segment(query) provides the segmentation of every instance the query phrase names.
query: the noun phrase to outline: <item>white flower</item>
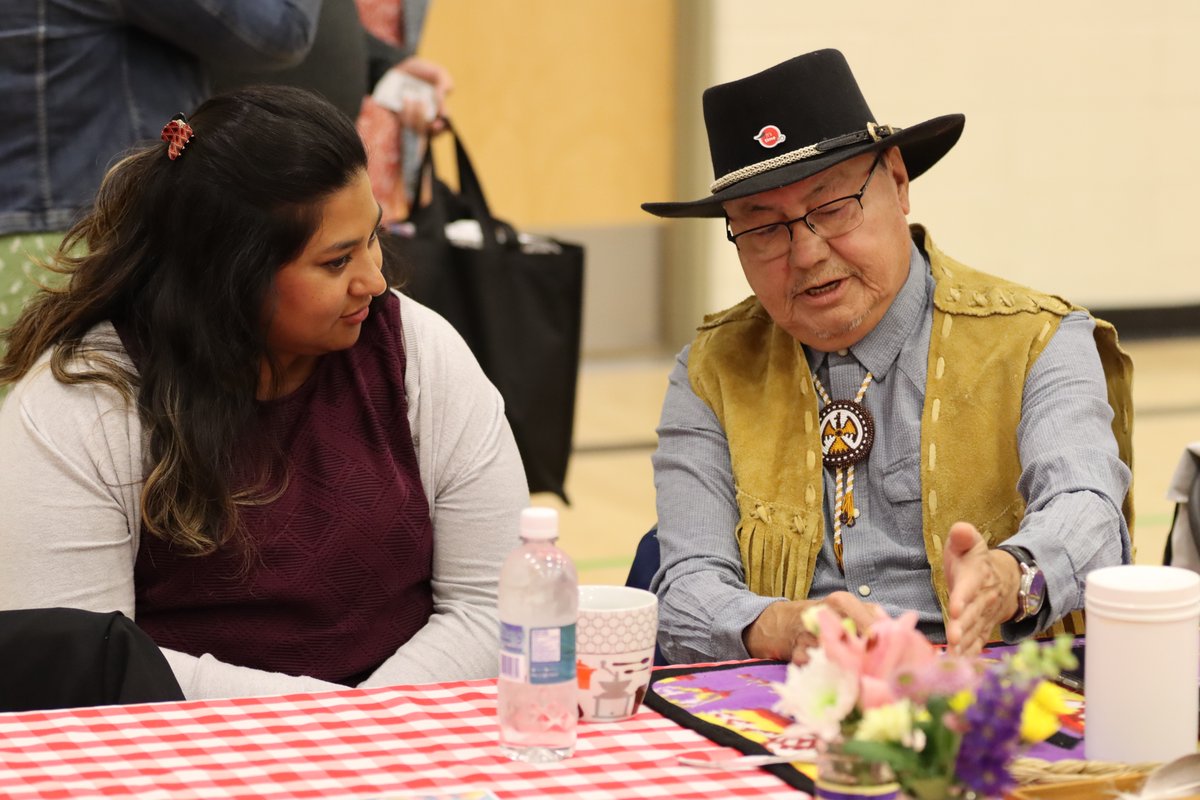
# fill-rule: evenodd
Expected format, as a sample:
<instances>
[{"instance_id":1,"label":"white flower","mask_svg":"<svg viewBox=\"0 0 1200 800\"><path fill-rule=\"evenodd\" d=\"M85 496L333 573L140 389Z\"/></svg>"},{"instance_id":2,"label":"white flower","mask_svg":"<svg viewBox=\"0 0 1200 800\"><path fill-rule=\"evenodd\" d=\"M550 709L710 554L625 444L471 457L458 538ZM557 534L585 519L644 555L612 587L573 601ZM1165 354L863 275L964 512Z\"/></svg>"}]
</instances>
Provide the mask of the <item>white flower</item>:
<instances>
[{"instance_id":1,"label":"white flower","mask_svg":"<svg viewBox=\"0 0 1200 800\"><path fill-rule=\"evenodd\" d=\"M805 630L815 636L820 634L820 630L819 615L821 611L821 605L815 603L805 608L801 614L801 623Z\"/></svg>"},{"instance_id":2,"label":"white flower","mask_svg":"<svg viewBox=\"0 0 1200 800\"><path fill-rule=\"evenodd\" d=\"M908 746L913 745L913 709L910 701L904 699L897 702L864 710L862 718L853 736L854 740L881 742L893 742Z\"/></svg>"},{"instance_id":3,"label":"white flower","mask_svg":"<svg viewBox=\"0 0 1200 800\"><path fill-rule=\"evenodd\" d=\"M857 699L858 685L856 677L829 661L822 649L810 651L810 660L803 666L789 665L785 684L775 684L780 700L773 710L793 717L814 735L825 740L838 739L841 722L852 710Z\"/></svg>"}]
</instances>

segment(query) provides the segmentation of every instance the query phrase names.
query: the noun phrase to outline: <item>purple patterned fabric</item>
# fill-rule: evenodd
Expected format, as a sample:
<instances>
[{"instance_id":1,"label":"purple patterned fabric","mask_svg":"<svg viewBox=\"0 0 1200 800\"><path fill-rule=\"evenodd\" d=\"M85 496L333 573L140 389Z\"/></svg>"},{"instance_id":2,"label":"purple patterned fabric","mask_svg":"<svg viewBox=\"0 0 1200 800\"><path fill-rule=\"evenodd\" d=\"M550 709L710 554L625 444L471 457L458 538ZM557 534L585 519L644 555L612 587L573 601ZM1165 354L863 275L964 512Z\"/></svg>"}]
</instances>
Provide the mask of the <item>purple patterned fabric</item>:
<instances>
[{"instance_id":1,"label":"purple patterned fabric","mask_svg":"<svg viewBox=\"0 0 1200 800\"><path fill-rule=\"evenodd\" d=\"M659 678L652 683L651 690L661 698L689 714L696 721L714 724L772 750L795 749L815 747L815 739L808 737L782 737L782 730L792 721L772 711L778 697L772 685L786 681L786 664L754 662L735 668L699 668L689 673ZM1073 711L1061 718L1059 732L1046 741L1034 745L1021 754L1051 761L1083 758L1083 697L1070 693L1067 700ZM1015 650L1016 646L995 646L984 651L984 657L996 657Z\"/></svg>"}]
</instances>

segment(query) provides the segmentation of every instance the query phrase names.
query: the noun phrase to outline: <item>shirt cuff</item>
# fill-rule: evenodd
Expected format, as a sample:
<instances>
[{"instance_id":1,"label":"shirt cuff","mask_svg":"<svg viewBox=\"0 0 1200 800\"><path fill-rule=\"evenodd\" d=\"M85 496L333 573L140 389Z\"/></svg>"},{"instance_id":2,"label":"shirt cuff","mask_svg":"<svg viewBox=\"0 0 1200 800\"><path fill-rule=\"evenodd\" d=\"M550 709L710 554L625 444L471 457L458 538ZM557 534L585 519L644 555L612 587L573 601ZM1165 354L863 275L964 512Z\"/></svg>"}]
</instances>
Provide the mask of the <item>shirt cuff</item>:
<instances>
[{"instance_id":1,"label":"shirt cuff","mask_svg":"<svg viewBox=\"0 0 1200 800\"><path fill-rule=\"evenodd\" d=\"M1019 622L1005 622L1000 625L1000 631L1002 639L1005 644L1016 644L1043 630L1048 626L1052 618L1048 595L1037 615L1024 619Z\"/></svg>"}]
</instances>

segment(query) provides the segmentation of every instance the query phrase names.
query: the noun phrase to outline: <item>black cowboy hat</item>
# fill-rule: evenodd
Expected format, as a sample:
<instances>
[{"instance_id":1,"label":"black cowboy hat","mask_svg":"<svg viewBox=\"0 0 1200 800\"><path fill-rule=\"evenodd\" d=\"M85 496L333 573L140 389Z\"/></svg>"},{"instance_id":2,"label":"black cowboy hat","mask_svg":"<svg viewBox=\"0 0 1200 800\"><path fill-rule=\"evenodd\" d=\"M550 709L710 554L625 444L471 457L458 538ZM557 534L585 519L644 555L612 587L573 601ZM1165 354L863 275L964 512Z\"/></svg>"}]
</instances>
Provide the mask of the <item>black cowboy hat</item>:
<instances>
[{"instance_id":1,"label":"black cowboy hat","mask_svg":"<svg viewBox=\"0 0 1200 800\"><path fill-rule=\"evenodd\" d=\"M905 128L877 124L841 52L827 49L798 56L752 76L706 89L702 99L715 179L709 197L687 202L642 203L642 209L661 217L724 217L723 202L792 184L854 156L899 146L910 178L918 177L950 150L961 134L965 119L961 113L942 116Z\"/></svg>"}]
</instances>

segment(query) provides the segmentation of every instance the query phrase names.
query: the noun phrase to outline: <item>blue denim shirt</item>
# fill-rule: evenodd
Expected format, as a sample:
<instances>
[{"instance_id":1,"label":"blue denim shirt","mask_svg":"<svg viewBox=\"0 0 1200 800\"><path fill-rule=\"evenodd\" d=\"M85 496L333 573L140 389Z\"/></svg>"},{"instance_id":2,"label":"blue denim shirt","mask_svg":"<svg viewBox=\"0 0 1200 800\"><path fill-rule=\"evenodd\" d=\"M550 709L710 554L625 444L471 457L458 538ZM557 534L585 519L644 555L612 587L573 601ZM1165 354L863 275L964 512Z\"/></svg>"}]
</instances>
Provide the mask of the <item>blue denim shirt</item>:
<instances>
[{"instance_id":1,"label":"blue denim shirt","mask_svg":"<svg viewBox=\"0 0 1200 800\"><path fill-rule=\"evenodd\" d=\"M157 139L162 127L175 113L192 111L209 93L201 61L258 67L286 67L303 60L314 38L321 0L0 0L0 186L0 234L65 230L89 206L106 170L132 145Z\"/></svg>"}]
</instances>

